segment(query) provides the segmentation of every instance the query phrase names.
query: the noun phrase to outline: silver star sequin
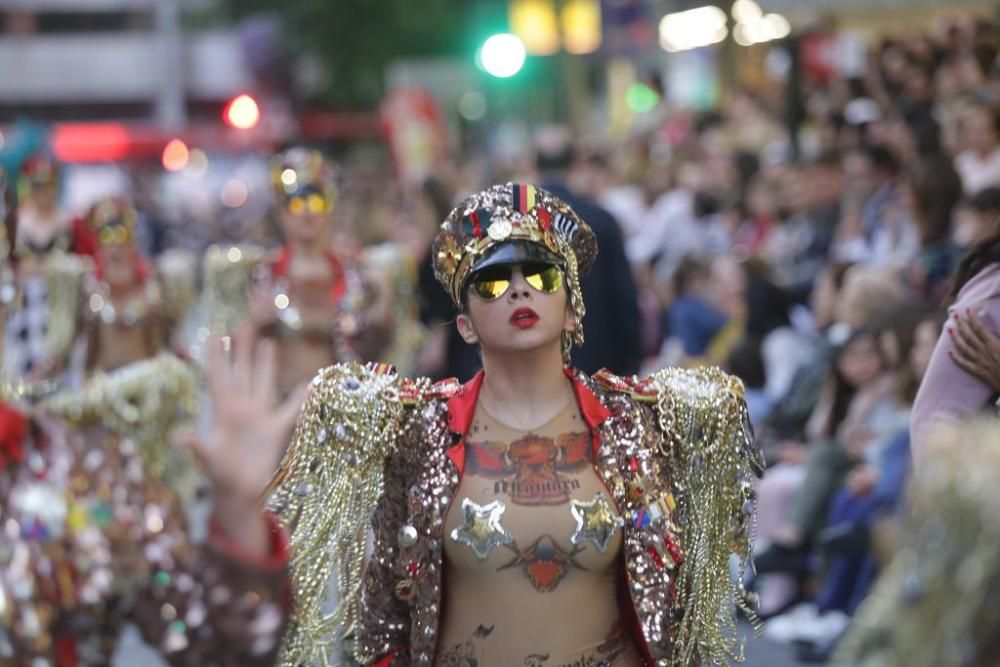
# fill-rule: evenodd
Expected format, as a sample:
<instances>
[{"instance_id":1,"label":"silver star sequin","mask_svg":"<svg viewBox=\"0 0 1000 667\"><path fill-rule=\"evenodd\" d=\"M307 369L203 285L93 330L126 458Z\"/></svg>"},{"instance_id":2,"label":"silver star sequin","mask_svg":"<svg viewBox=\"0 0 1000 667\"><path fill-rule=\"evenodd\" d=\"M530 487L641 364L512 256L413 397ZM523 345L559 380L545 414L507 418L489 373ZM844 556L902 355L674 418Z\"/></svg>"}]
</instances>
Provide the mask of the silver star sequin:
<instances>
[{"instance_id":1,"label":"silver star sequin","mask_svg":"<svg viewBox=\"0 0 1000 667\"><path fill-rule=\"evenodd\" d=\"M590 542L602 553L606 551L616 529L624 525L624 520L616 514L607 497L603 491L598 491L591 501L583 501L575 500L571 501L571 512L578 526L570 538L573 545Z\"/></svg>"},{"instance_id":2,"label":"silver star sequin","mask_svg":"<svg viewBox=\"0 0 1000 667\"><path fill-rule=\"evenodd\" d=\"M465 520L463 525L452 530L450 536L454 541L464 544L470 548L479 560L486 560L493 549L498 545L509 544L513 542L513 536L501 525L501 518L506 509L506 504L498 500L482 506L465 497L462 504Z\"/></svg>"}]
</instances>

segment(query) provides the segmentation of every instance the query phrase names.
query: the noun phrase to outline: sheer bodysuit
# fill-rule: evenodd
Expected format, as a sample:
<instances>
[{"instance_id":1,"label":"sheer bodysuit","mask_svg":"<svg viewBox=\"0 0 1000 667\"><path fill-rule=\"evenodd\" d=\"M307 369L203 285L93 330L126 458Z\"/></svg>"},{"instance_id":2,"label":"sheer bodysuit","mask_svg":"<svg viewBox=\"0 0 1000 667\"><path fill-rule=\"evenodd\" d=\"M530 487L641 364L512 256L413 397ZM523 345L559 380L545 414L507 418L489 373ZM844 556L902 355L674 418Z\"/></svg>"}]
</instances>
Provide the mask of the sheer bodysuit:
<instances>
[{"instance_id":1,"label":"sheer bodysuit","mask_svg":"<svg viewBox=\"0 0 1000 667\"><path fill-rule=\"evenodd\" d=\"M479 405L466 440L466 465L459 489L446 517L445 544L446 569L445 604L436 665L495 667L637 666L642 664L635 646L620 622L616 593L616 579L622 548L622 524L617 507L593 467L593 440L575 401L544 425L529 432L499 422Z\"/></svg>"}]
</instances>

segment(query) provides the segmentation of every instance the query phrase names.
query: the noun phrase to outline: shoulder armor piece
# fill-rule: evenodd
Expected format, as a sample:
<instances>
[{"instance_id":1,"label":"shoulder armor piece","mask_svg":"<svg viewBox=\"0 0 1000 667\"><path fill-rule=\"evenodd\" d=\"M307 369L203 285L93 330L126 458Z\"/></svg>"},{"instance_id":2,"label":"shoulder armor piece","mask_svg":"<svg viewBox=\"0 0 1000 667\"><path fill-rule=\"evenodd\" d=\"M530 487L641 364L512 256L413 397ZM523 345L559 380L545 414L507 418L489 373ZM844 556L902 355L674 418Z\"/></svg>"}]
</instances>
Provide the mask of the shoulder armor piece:
<instances>
[{"instance_id":1,"label":"shoulder armor piece","mask_svg":"<svg viewBox=\"0 0 1000 667\"><path fill-rule=\"evenodd\" d=\"M658 391L654 409L662 440L661 453L669 464L677 495L678 509L676 516L684 549L699 556L685 559L675 578L678 593L676 602L677 620L674 633L674 663L691 665L695 658L717 664L728 664L741 655L741 642L736 638L735 621L730 614L719 614L722 609L740 608L756 623L756 616L747 605L741 572L734 587L730 578L730 555L737 554L743 567L750 557L752 519L754 511L752 478L762 472L761 454L753 439L741 381L717 368L666 368L650 376L647 382Z\"/></svg>"},{"instance_id":2,"label":"shoulder armor piece","mask_svg":"<svg viewBox=\"0 0 1000 667\"><path fill-rule=\"evenodd\" d=\"M269 487L270 507L290 530L292 587L296 606L283 642L281 665L327 664L325 650L344 628L350 626L358 616L369 526L382 493L385 461L396 449L408 388L391 365L347 363L323 368L314 379L289 449ZM323 610L335 574L339 604L331 614ZM418 388L429 382L411 383Z\"/></svg>"}]
</instances>

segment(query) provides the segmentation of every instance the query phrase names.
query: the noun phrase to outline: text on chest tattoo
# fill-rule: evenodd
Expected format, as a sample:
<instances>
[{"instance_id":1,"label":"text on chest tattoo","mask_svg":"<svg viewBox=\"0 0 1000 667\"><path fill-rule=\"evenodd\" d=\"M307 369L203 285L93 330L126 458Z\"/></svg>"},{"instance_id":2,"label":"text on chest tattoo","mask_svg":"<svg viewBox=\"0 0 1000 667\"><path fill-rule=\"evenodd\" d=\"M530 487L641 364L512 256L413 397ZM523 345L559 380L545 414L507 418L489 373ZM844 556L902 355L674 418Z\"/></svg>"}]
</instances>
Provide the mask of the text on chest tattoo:
<instances>
[{"instance_id":1,"label":"text on chest tattoo","mask_svg":"<svg viewBox=\"0 0 1000 667\"><path fill-rule=\"evenodd\" d=\"M622 654L625 648L625 634L617 622L610 635L606 637L602 643L592 650L578 654L569 660L551 661L551 653L532 653L521 659L514 659L510 661L499 661L487 655L486 640L496 627L480 624L469 640L446 649L441 653L438 664L448 667L477 667L488 664L497 664L506 667L610 667L618 656Z\"/></svg>"},{"instance_id":2,"label":"text on chest tattoo","mask_svg":"<svg viewBox=\"0 0 1000 667\"><path fill-rule=\"evenodd\" d=\"M531 506L564 504L568 502L572 491L580 488L580 481L565 475L580 471L590 464L592 444L590 434L586 432L563 434L553 438L530 433L508 444L500 442L470 442L467 447L466 472L496 480L492 491L497 495L507 495L514 504Z\"/></svg>"}]
</instances>

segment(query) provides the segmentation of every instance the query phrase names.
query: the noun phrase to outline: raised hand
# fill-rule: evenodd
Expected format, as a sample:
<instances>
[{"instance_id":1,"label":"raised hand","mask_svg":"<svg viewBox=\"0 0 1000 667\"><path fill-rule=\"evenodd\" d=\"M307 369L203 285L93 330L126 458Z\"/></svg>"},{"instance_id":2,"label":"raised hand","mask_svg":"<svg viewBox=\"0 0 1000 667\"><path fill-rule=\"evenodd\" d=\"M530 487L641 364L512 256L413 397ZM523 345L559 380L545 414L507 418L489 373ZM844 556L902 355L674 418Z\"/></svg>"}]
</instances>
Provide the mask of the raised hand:
<instances>
[{"instance_id":1,"label":"raised hand","mask_svg":"<svg viewBox=\"0 0 1000 667\"><path fill-rule=\"evenodd\" d=\"M231 338L210 340L207 361L207 376L213 416L212 426L208 436L193 443L206 468L214 487L216 521L229 537L246 548L259 552L267 552L268 539L260 514L259 496L267 485L290 439L293 426L305 397L305 388L300 389L281 405L277 405L275 347L271 341L256 342L252 328L243 326Z\"/></svg>"}]
</instances>

